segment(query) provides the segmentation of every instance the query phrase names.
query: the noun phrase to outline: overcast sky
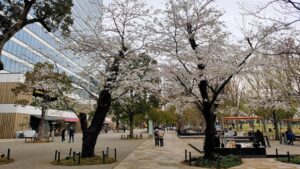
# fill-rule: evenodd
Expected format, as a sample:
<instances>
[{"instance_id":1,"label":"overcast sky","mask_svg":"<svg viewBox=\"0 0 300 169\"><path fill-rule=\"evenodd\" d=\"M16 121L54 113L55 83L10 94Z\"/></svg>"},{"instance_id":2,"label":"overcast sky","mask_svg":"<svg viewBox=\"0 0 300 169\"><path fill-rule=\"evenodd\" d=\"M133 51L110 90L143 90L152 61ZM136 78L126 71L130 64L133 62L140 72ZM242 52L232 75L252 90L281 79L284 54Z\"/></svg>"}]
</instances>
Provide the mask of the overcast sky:
<instances>
[{"instance_id":1,"label":"overcast sky","mask_svg":"<svg viewBox=\"0 0 300 169\"><path fill-rule=\"evenodd\" d=\"M248 18L242 17L241 12L241 5L239 4L243 4L249 8L253 8L257 6L258 4L265 3L270 0L216 0L215 4L222 10L224 11L224 16L223 14L222 19L227 27L228 31L232 33L235 37L239 39L239 38L243 37L241 30L242 27L245 26L247 27L247 22L248 22L252 21ZM156 8L161 8L167 0L146 0L147 3L152 6ZM105 5L106 4L111 2L111 0L110 0L103 0ZM268 11L269 15L273 11Z\"/></svg>"}]
</instances>

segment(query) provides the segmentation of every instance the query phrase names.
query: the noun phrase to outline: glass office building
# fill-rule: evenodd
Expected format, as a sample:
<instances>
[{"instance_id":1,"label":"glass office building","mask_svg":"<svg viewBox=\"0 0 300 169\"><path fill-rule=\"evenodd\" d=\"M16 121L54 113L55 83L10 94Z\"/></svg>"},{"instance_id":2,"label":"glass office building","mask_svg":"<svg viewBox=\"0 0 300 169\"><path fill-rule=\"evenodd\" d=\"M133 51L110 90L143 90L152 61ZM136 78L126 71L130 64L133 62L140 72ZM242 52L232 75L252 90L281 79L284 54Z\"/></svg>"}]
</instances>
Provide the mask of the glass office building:
<instances>
[{"instance_id":1,"label":"glass office building","mask_svg":"<svg viewBox=\"0 0 300 169\"><path fill-rule=\"evenodd\" d=\"M80 56L75 56L72 52L59 50L60 46L63 43L59 33L49 33L43 28L41 24L36 23L27 26L14 35L5 45L2 54L1 59L4 64L4 70L13 73L24 73L33 69L34 64L38 62L46 62L53 63L53 60L57 64L59 71L63 71L67 73L72 79L78 81L82 84L88 85L90 89L91 88L95 87L95 80L91 77L86 76L84 77L79 76L80 73L84 72L84 62L80 60ZM102 0L73 0L74 5L72 8L72 13L74 20L73 29L80 29L84 31L88 29L85 24L83 20L89 21L87 17L97 17L101 16L101 10L97 6L102 4Z\"/></svg>"}]
</instances>

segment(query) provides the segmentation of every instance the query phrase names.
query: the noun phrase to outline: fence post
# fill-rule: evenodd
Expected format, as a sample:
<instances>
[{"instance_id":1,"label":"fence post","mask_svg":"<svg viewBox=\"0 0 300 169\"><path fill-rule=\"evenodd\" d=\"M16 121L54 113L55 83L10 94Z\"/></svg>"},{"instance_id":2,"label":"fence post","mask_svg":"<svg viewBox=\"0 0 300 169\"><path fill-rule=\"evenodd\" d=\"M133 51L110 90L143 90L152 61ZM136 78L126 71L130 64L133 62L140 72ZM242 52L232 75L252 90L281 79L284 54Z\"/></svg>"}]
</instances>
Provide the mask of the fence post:
<instances>
[{"instance_id":1,"label":"fence post","mask_svg":"<svg viewBox=\"0 0 300 169\"><path fill-rule=\"evenodd\" d=\"M288 150L287 153L288 162L290 162L290 155Z\"/></svg>"},{"instance_id":2,"label":"fence post","mask_svg":"<svg viewBox=\"0 0 300 169\"><path fill-rule=\"evenodd\" d=\"M117 149L115 147L114 153L115 161L117 161Z\"/></svg>"},{"instance_id":3,"label":"fence post","mask_svg":"<svg viewBox=\"0 0 300 169\"><path fill-rule=\"evenodd\" d=\"M9 162L10 158L10 148L8 148L7 153L7 159Z\"/></svg>"},{"instance_id":4,"label":"fence post","mask_svg":"<svg viewBox=\"0 0 300 169\"><path fill-rule=\"evenodd\" d=\"M187 150L185 148L185 162L187 162Z\"/></svg>"},{"instance_id":5,"label":"fence post","mask_svg":"<svg viewBox=\"0 0 300 169\"><path fill-rule=\"evenodd\" d=\"M71 157L72 149L71 147L69 153L69 159Z\"/></svg>"},{"instance_id":6,"label":"fence post","mask_svg":"<svg viewBox=\"0 0 300 169\"><path fill-rule=\"evenodd\" d=\"M56 149L55 151L55 162L57 159L57 155L58 151Z\"/></svg>"},{"instance_id":7,"label":"fence post","mask_svg":"<svg viewBox=\"0 0 300 169\"><path fill-rule=\"evenodd\" d=\"M276 149L276 158L278 158L278 149Z\"/></svg>"},{"instance_id":8,"label":"fence post","mask_svg":"<svg viewBox=\"0 0 300 169\"><path fill-rule=\"evenodd\" d=\"M58 163L60 163L60 152L58 152Z\"/></svg>"},{"instance_id":9,"label":"fence post","mask_svg":"<svg viewBox=\"0 0 300 169\"><path fill-rule=\"evenodd\" d=\"M103 150L102 153L103 164L105 164L105 152Z\"/></svg>"},{"instance_id":10,"label":"fence post","mask_svg":"<svg viewBox=\"0 0 300 169\"><path fill-rule=\"evenodd\" d=\"M80 164L81 156L81 152L79 152L78 155L78 166Z\"/></svg>"},{"instance_id":11,"label":"fence post","mask_svg":"<svg viewBox=\"0 0 300 169\"><path fill-rule=\"evenodd\" d=\"M191 167L192 163L191 165L192 161L191 156L191 152L189 152L189 164Z\"/></svg>"}]
</instances>

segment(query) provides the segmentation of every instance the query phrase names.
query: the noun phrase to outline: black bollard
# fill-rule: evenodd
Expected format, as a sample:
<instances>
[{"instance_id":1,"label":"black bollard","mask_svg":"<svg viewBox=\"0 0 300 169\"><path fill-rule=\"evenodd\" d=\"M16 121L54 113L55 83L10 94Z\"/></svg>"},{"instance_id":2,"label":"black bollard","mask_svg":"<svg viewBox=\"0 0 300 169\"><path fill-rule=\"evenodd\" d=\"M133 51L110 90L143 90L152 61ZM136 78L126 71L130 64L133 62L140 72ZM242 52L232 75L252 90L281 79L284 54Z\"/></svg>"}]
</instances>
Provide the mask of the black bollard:
<instances>
[{"instance_id":1,"label":"black bollard","mask_svg":"<svg viewBox=\"0 0 300 169\"><path fill-rule=\"evenodd\" d=\"M79 151L78 156L78 166L80 163L81 157L81 153Z\"/></svg>"},{"instance_id":2,"label":"black bollard","mask_svg":"<svg viewBox=\"0 0 300 169\"><path fill-rule=\"evenodd\" d=\"M108 159L109 153L109 147L107 147L106 151L106 155Z\"/></svg>"},{"instance_id":3,"label":"black bollard","mask_svg":"<svg viewBox=\"0 0 300 169\"><path fill-rule=\"evenodd\" d=\"M69 159L71 157L72 149L71 147L69 153Z\"/></svg>"},{"instance_id":4,"label":"black bollard","mask_svg":"<svg viewBox=\"0 0 300 169\"><path fill-rule=\"evenodd\" d=\"M58 152L58 163L60 163L60 152Z\"/></svg>"},{"instance_id":5,"label":"black bollard","mask_svg":"<svg viewBox=\"0 0 300 169\"><path fill-rule=\"evenodd\" d=\"M191 167L192 163L191 165L192 161L191 156L191 152L189 152L189 164Z\"/></svg>"},{"instance_id":6,"label":"black bollard","mask_svg":"<svg viewBox=\"0 0 300 169\"><path fill-rule=\"evenodd\" d=\"M8 148L7 155L7 159L9 162L10 158L10 148Z\"/></svg>"},{"instance_id":7,"label":"black bollard","mask_svg":"<svg viewBox=\"0 0 300 169\"><path fill-rule=\"evenodd\" d=\"M105 152L103 150L102 153L103 164L105 164Z\"/></svg>"},{"instance_id":8,"label":"black bollard","mask_svg":"<svg viewBox=\"0 0 300 169\"><path fill-rule=\"evenodd\" d=\"M57 155L58 151L56 149L55 151L55 162L57 159Z\"/></svg>"},{"instance_id":9,"label":"black bollard","mask_svg":"<svg viewBox=\"0 0 300 169\"><path fill-rule=\"evenodd\" d=\"M74 150L73 155L73 159L74 163L76 160L75 161L76 153Z\"/></svg>"},{"instance_id":10,"label":"black bollard","mask_svg":"<svg viewBox=\"0 0 300 169\"><path fill-rule=\"evenodd\" d=\"M290 155L288 150L287 154L288 162L290 162Z\"/></svg>"},{"instance_id":11,"label":"black bollard","mask_svg":"<svg viewBox=\"0 0 300 169\"><path fill-rule=\"evenodd\" d=\"M187 150L185 148L185 162L187 162Z\"/></svg>"},{"instance_id":12,"label":"black bollard","mask_svg":"<svg viewBox=\"0 0 300 169\"><path fill-rule=\"evenodd\" d=\"M276 149L276 158L278 158L278 149Z\"/></svg>"},{"instance_id":13,"label":"black bollard","mask_svg":"<svg viewBox=\"0 0 300 169\"><path fill-rule=\"evenodd\" d=\"M115 147L114 152L115 161L117 161L117 149Z\"/></svg>"}]
</instances>

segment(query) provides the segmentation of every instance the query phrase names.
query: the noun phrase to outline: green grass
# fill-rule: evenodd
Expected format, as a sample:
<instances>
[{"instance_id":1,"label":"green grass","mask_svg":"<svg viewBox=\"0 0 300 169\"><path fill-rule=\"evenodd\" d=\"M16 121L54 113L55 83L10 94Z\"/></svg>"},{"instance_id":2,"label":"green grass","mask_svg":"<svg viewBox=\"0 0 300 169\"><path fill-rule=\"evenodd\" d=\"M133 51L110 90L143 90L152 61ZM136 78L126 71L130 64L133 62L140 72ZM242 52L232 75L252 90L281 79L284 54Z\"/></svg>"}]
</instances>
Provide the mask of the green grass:
<instances>
[{"instance_id":1,"label":"green grass","mask_svg":"<svg viewBox=\"0 0 300 169\"><path fill-rule=\"evenodd\" d=\"M300 156L290 156L290 163L296 164L300 165ZM282 157L278 158L275 160L287 163L289 163L288 160L288 158L286 157Z\"/></svg>"},{"instance_id":2,"label":"green grass","mask_svg":"<svg viewBox=\"0 0 300 169\"><path fill-rule=\"evenodd\" d=\"M107 164L116 162L117 161L113 158L109 157L105 159L105 163L103 163L103 161L102 157L98 156L94 156L96 157L86 158L81 158L80 160L80 164L78 164L78 157L72 158L68 158L68 157L59 161L61 162L59 164L58 161L53 161L50 163L54 165L71 166L79 166L90 165L94 165Z\"/></svg>"},{"instance_id":3,"label":"green grass","mask_svg":"<svg viewBox=\"0 0 300 169\"><path fill-rule=\"evenodd\" d=\"M195 165L199 167L211 168L226 169L232 167L237 166L242 164L242 161L240 157L231 155L227 155L229 156L221 156L219 160L213 161L206 159L202 157L200 157L196 158L196 160Z\"/></svg>"},{"instance_id":4,"label":"green grass","mask_svg":"<svg viewBox=\"0 0 300 169\"><path fill-rule=\"evenodd\" d=\"M14 161L11 157L10 160L6 160L8 159L5 157L4 158L0 157L0 165L11 163Z\"/></svg>"},{"instance_id":5,"label":"green grass","mask_svg":"<svg viewBox=\"0 0 300 169\"><path fill-rule=\"evenodd\" d=\"M275 135L275 132L273 128L274 127L273 124L266 124L266 132L265 130L264 135L273 136ZM247 122L246 124L243 124L243 126L242 130L239 129L240 125L236 126L235 129L235 130L240 131L242 131L247 135L250 128L250 126ZM300 135L300 127L296 125L292 125L293 132L297 135ZM263 128L263 124L255 123L254 131L258 130L263 131L264 131ZM284 133L287 129L287 125L285 125L285 126L281 128L280 133ZM226 123L224 127L228 129L228 128L232 126L230 125L226 125ZM273 129L272 130L272 132L268 132L269 128ZM278 124L278 126L280 130L280 126Z\"/></svg>"}]
</instances>

